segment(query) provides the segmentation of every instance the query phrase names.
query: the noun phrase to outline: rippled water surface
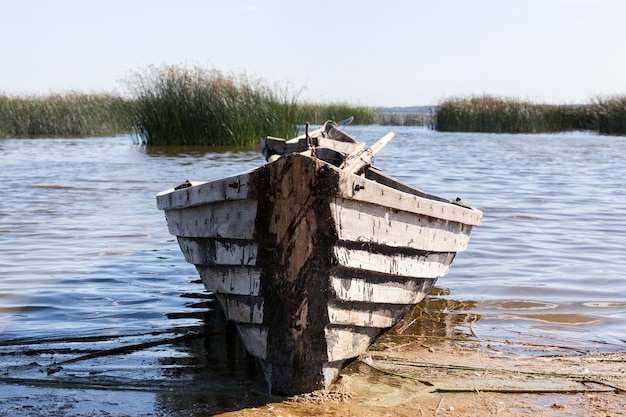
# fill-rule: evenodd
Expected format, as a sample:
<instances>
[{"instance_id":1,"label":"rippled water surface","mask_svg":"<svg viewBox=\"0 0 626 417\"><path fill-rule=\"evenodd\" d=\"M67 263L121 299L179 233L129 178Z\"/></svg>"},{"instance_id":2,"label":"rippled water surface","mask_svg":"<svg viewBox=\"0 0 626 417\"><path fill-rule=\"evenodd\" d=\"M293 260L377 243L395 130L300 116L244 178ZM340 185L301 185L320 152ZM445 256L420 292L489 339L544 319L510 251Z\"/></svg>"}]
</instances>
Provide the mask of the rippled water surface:
<instances>
[{"instance_id":1,"label":"rippled water surface","mask_svg":"<svg viewBox=\"0 0 626 417\"><path fill-rule=\"evenodd\" d=\"M134 390L142 401L107 407L108 412L148 413L177 412L202 403L203 410L232 410L259 394L258 376L237 339L222 320L210 294L205 294L192 265L186 264L174 238L168 234L163 214L156 209L154 194L184 181L215 179L258 166L264 162L257 149L239 150L146 148L135 146L130 137L62 139L0 139L0 363L2 370L0 414L30 414L18 393L27 382L37 385L29 400L61 395L44 384L54 378L77 384L76 391L109 384ZM415 128L395 127L396 137L377 157L375 164L387 173L427 191L448 198L459 198L484 212L483 225L473 230L468 250L457 257L449 274L438 282L439 294L425 308L459 319L452 322L476 338L489 341L523 341L605 351L626 350L626 138L581 133L525 135L442 133ZM370 143L388 131L387 126L352 126L349 133ZM172 393L174 385L188 392L201 383L204 388L192 397ZM74 414L89 406L83 395L73 408ZM91 400L95 404L106 404L106 389ZM109 351L126 347L126 352Z\"/></svg>"}]
</instances>

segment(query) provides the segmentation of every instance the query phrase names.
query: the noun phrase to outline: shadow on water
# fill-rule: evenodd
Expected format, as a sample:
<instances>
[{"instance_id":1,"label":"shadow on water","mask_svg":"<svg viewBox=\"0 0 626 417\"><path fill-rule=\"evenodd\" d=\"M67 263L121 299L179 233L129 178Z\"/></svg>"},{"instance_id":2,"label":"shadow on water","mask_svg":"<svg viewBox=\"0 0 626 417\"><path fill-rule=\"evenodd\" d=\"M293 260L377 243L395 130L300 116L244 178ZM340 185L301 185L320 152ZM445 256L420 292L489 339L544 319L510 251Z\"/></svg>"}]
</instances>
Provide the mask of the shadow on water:
<instances>
[{"instance_id":1,"label":"shadow on water","mask_svg":"<svg viewBox=\"0 0 626 417\"><path fill-rule=\"evenodd\" d=\"M274 401L281 401L279 397L269 395L263 376L254 359L248 355L235 327L232 323L227 322L222 312L217 309L210 314L205 315L203 330L208 336L194 338L176 346L183 355L164 357L159 360L164 376L171 381L181 381L180 387L159 391L155 398L155 408L164 412L168 415L175 415L186 409L187 414L191 411L196 415L220 413L261 406Z\"/></svg>"},{"instance_id":2,"label":"shadow on water","mask_svg":"<svg viewBox=\"0 0 626 417\"><path fill-rule=\"evenodd\" d=\"M285 397L268 395L265 381L253 358L247 354L234 326L228 322L212 294L200 292L180 295L189 301L184 310L166 314L173 325L168 329L141 334L80 337L39 340L6 340L0 343L0 360L2 364L0 410L8 415L90 415L100 412L110 415L209 415L260 407L272 403L284 401ZM486 316L479 314L481 303L476 301L462 301L451 299L447 289L436 287L427 298L377 341L370 350L376 352L414 344L427 347L431 342L453 343L457 342L484 343L483 332L478 336L474 330ZM538 311L545 307L522 301L509 301L500 305L486 305L492 309ZM352 367L346 371L353 376L360 368ZM198 326L188 326L189 319L197 319ZM186 325L177 325L178 320Z\"/></svg>"},{"instance_id":3,"label":"shadow on water","mask_svg":"<svg viewBox=\"0 0 626 417\"><path fill-rule=\"evenodd\" d=\"M0 376L0 415L79 415L102 412L108 415L211 415L257 407L285 400L285 397L269 395L263 375L252 357L248 355L236 329L227 321L216 300L211 293L197 292L180 295L188 301L185 309L166 314L172 326L160 330L138 334L124 334L101 336L80 336L37 339L13 339L0 342L0 362L3 370ZM481 317L462 311L473 308L473 304L439 298L435 293L383 337L373 349L384 349L385 337L471 338L466 325ZM199 325L188 325L194 321Z\"/></svg>"},{"instance_id":4,"label":"shadow on water","mask_svg":"<svg viewBox=\"0 0 626 417\"><path fill-rule=\"evenodd\" d=\"M173 322L180 319L202 318L201 325L190 327L173 326L169 331L165 330L133 335L73 337L39 340L13 339L0 342L0 361L3 370L0 376L0 415L80 415L84 413L105 413L111 415L208 415L264 405L282 399L268 394L264 379L253 358L247 354L234 326L226 320L215 299L210 294L202 294L189 306L189 311L167 314ZM189 299L195 295L185 294Z\"/></svg>"}]
</instances>

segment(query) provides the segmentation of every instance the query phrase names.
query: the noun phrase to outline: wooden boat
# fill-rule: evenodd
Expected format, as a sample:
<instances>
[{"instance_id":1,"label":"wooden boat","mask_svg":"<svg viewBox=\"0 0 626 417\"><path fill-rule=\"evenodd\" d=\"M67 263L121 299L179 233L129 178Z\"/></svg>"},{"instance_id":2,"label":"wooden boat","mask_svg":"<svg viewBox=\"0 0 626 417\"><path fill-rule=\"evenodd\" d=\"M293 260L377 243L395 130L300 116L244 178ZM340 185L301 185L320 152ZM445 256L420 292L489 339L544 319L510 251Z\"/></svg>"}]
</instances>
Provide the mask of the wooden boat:
<instances>
[{"instance_id":1,"label":"wooden boat","mask_svg":"<svg viewBox=\"0 0 626 417\"><path fill-rule=\"evenodd\" d=\"M446 274L457 253L466 249L472 227L481 223L482 213L461 203L433 196L387 176L369 164L376 146L364 150L361 143L350 138L330 143L326 127L289 141L273 138L266 138L263 149L270 162L248 172L209 182L188 182L157 195L157 207L165 212L169 231L176 236L187 262L195 265L207 290L215 293L228 319L234 321L249 353L258 360L272 393L295 394L328 387L346 363L364 352L381 332L397 323L409 309L425 297L438 278ZM326 153L329 161L314 157ZM386 135L379 144L388 141L392 135Z\"/></svg>"}]
</instances>

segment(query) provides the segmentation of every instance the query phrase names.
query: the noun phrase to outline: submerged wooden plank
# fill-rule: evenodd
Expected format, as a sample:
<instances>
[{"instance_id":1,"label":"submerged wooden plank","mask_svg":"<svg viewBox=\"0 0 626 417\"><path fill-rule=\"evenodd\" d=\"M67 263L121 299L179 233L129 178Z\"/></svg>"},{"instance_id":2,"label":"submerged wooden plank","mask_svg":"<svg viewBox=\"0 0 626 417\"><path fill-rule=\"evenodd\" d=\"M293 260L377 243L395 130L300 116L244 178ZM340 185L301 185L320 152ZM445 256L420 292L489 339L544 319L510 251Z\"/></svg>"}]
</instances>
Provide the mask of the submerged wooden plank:
<instances>
[{"instance_id":1,"label":"submerged wooden plank","mask_svg":"<svg viewBox=\"0 0 626 417\"><path fill-rule=\"evenodd\" d=\"M423 300L429 290L435 281L434 279L418 279L390 280L379 282L371 282L364 278L360 278L340 277L335 275L330 277L330 285L337 299L347 301L375 303L412 304L416 304Z\"/></svg>"},{"instance_id":2,"label":"submerged wooden plank","mask_svg":"<svg viewBox=\"0 0 626 417\"><path fill-rule=\"evenodd\" d=\"M259 296L261 268L239 266L221 267L198 265L196 267L207 291L225 294Z\"/></svg>"},{"instance_id":3,"label":"submerged wooden plank","mask_svg":"<svg viewBox=\"0 0 626 417\"><path fill-rule=\"evenodd\" d=\"M254 229L257 210L257 202L253 200L233 200L198 206L191 207L184 209L166 210L166 217L170 233L177 236L188 237L217 238L250 239L254 236Z\"/></svg>"},{"instance_id":4,"label":"submerged wooden plank","mask_svg":"<svg viewBox=\"0 0 626 417\"><path fill-rule=\"evenodd\" d=\"M369 250L356 249L352 249L342 246L333 246L333 253L340 266L399 276L408 277L437 278L447 274L451 263L454 258L455 253L442 253L422 254L418 253L411 255L400 253L376 253Z\"/></svg>"},{"instance_id":5,"label":"submerged wooden plank","mask_svg":"<svg viewBox=\"0 0 626 417\"><path fill-rule=\"evenodd\" d=\"M402 247L431 252L459 252L467 248L471 226L426 216L418 216L413 213L399 210L374 204L339 198L330 204L340 241L369 242L380 245L386 245L394 247Z\"/></svg>"},{"instance_id":6,"label":"submerged wooden plank","mask_svg":"<svg viewBox=\"0 0 626 417\"><path fill-rule=\"evenodd\" d=\"M187 262L196 265L243 265L252 266L256 264L258 249L258 243L254 241L242 240L231 240L204 238L192 238L178 237L179 244Z\"/></svg>"}]
</instances>

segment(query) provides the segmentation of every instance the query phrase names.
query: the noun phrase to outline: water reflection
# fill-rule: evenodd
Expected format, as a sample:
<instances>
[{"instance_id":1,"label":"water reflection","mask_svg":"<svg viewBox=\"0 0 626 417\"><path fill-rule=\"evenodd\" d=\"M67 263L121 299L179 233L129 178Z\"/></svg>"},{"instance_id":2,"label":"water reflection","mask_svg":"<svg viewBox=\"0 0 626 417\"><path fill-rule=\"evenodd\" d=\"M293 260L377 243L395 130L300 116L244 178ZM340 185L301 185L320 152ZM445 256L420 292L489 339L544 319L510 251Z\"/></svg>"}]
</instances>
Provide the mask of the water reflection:
<instances>
[{"instance_id":1,"label":"water reflection","mask_svg":"<svg viewBox=\"0 0 626 417\"><path fill-rule=\"evenodd\" d=\"M160 390L155 397L155 407L169 415L174 415L183 410L193 410L193 414L205 414L209 415L264 405L279 398L268 394L263 374L258 368L254 358L248 355L234 325L227 322L222 311L215 311L205 315L203 331L207 336L192 339L175 347L182 355L162 357L159 361L165 378L170 381L185 381L179 389Z\"/></svg>"},{"instance_id":2,"label":"water reflection","mask_svg":"<svg viewBox=\"0 0 626 417\"><path fill-rule=\"evenodd\" d=\"M398 345L413 339L436 340L443 343L462 341L523 347L531 344L588 353L595 352L610 352L623 349L626 342L621 329L622 322L619 318L607 316L602 310L607 308L624 311L626 303L589 302L581 303L556 303L522 299L514 300L460 300L452 298L447 288L435 287L424 301L414 308L396 326L386 333L378 347L374 345L373 349L385 349L389 340ZM601 333L596 332L599 328L603 329Z\"/></svg>"},{"instance_id":3,"label":"water reflection","mask_svg":"<svg viewBox=\"0 0 626 417\"><path fill-rule=\"evenodd\" d=\"M481 316L473 312L476 306L476 301L460 301L442 297L449 293L445 288L434 287L427 298L414 308L392 329L387 333L392 339L394 335L437 339L444 340L462 340L476 337L471 330L471 324L480 320Z\"/></svg>"},{"instance_id":4,"label":"water reflection","mask_svg":"<svg viewBox=\"0 0 626 417\"><path fill-rule=\"evenodd\" d=\"M223 313L210 295L197 297L187 294L187 298L197 298L190 306L195 314L202 314L202 325L191 327L176 326L178 320L185 323L188 316L174 313L170 319L173 327L169 330L134 335L61 337L44 339L22 338L0 342L0 360L4 366L0 384L2 392L7 395L19 387L19 395L4 399L0 404L0 414L12 408L56 409L50 402L72 402L71 397L76 397L82 404L89 403L89 412L106 414L113 413L144 415L163 413L167 415L177 415L183 410L189 414L208 415L263 405L282 398L268 395L263 373L258 370L254 359L247 354L234 326L227 322ZM125 396L123 392L132 392L140 403L140 408L133 402L125 404L118 402ZM68 405L65 411L59 409L57 416L73 415L85 409ZM56 389L48 388L52 383Z\"/></svg>"}]
</instances>

